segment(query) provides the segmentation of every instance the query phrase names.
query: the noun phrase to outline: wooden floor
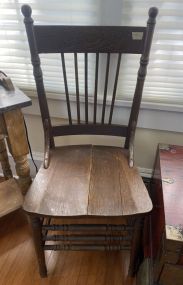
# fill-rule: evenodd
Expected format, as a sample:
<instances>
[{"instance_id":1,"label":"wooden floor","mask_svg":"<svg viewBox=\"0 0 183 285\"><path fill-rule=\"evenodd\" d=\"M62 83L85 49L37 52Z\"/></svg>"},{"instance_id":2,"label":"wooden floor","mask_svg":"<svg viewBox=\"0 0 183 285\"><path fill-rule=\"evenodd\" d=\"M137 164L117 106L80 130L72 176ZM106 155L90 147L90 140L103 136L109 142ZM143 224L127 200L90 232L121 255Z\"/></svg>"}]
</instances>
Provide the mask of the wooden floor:
<instances>
[{"instance_id":1,"label":"wooden floor","mask_svg":"<svg viewBox=\"0 0 183 285\"><path fill-rule=\"evenodd\" d=\"M46 251L46 258L48 266L48 278L42 279L39 277L36 258L32 242L31 235L26 219L20 210L0 219L0 285L41 285L45 284L56 285L135 285L135 279L127 277L128 264L129 260L129 252L60 252Z\"/></svg>"}]
</instances>

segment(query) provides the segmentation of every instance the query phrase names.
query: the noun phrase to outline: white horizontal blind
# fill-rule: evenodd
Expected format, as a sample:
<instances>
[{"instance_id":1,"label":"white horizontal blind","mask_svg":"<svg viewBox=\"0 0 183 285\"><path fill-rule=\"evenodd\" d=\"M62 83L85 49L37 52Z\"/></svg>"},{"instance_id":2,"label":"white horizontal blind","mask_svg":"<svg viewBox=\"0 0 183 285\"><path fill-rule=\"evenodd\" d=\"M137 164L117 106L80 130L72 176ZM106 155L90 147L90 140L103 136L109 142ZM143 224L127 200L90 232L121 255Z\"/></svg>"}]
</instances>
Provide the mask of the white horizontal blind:
<instances>
[{"instance_id":1,"label":"white horizontal blind","mask_svg":"<svg viewBox=\"0 0 183 285\"><path fill-rule=\"evenodd\" d=\"M148 0L144 1L136 0L123 0L122 13L122 25L143 25L146 20L146 15L145 11L147 11L149 7L154 6L158 7L159 11L159 15L157 18L157 22L151 51L147 77L143 94L143 100L153 102L159 102L176 104L183 103L183 1ZM131 94L134 89L136 78L136 71L135 67L136 61L136 56L130 59L128 55L126 59L126 70L121 78L121 85L119 88L120 97L122 94L127 98L129 98L129 90Z\"/></svg>"},{"instance_id":2,"label":"white horizontal blind","mask_svg":"<svg viewBox=\"0 0 183 285\"><path fill-rule=\"evenodd\" d=\"M95 25L98 17L97 14L97 1L89 0L77 0L79 1L71 0L64 1L62 0L25 0L0 0L0 70L2 70L10 76L15 84L21 88L28 89L35 88L35 83L32 73L32 65L30 59L30 55L25 28L23 21L23 17L21 13L21 7L25 2L31 6L33 11L32 16L36 24L54 24L77 25ZM64 89L60 55L56 54L49 54L45 55L40 55L45 85L47 91L52 92L63 93ZM73 56L71 55L66 55L66 63L67 73L71 89L70 92L74 91L73 86L74 81ZM83 58L79 56L80 83L83 85L84 75L84 71ZM90 61L89 69L92 62Z\"/></svg>"},{"instance_id":3,"label":"white horizontal blind","mask_svg":"<svg viewBox=\"0 0 183 285\"><path fill-rule=\"evenodd\" d=\"M159 13L152 48L149 67L143 95L143 101L183 104L183 1L147 0L77 0L69 0L65 1L61 0L28 0L25 2L31 5L35 22L41 24L96 25L119 25L142 26L146 25L148 11L149 7L154 6L159 7ZM0 31L0 69L7 73L19 87L28 89L35 88L34 80L32 74L32 67L30 61L30 55L22 17L20 9L24 1L20 0L1 0L0 5L0 22L1 26ZM139 63L139 55L123 55L122 60L120 76L117 92L118 99L130 100L134 91ZM52 92L63 93L64 89L60 57L59 55L42 55L41 58L46 89ZM74 64L72 55L66 55L66 68L69 79L70 93L74 93L75 89ZM93 95L94 86L93 82L94 78L95 59L94 55L90 55L89 66L89 94ZM79 55L79 72L80 92L84 95L84 68L83 55ZM106 63L106 56L100 57L100 71L101 77L99 91L103 89L104 68ZM116 61L116 56L112 56L112 63L115 69ZM110 96L110 88L107 95Z\"/></svg>"}]
</instances>

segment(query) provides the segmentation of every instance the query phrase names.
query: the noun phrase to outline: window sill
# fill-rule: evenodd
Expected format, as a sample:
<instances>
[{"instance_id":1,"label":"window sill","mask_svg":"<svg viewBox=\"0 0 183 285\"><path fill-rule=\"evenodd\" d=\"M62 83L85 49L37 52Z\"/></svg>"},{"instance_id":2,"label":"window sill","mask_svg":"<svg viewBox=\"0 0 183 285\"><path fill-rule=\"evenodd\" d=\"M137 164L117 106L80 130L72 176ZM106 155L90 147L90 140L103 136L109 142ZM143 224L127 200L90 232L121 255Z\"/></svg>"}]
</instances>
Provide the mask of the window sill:
<instances>
[{"instance_id":1,"label":"window sill","mask_svg":"<svg viewBox=\"0 0 183 285\"><path fill-rule=\"evenodd\" d=\"M183 124L179 123L183 121L183 105L174 105L158 103L142 102L139 115L138 123L138 127L141 128L151 129L165 131L179 132L183 132ZM47 96L50 108L50 115L53 117L67 119L67 111L65 97L64 95L60 95L48 93ZM127 124L130 110L131 102L118 100L115 105L113 119L114 122L118 124ZM24 91L32 100L32 106L24 109L24 114L35 115L40 115L40 112L38 104L37 96L35 91L25 90ZM73 107L76 105L74 96L70 96L71 106L71 110L77 110ZM102 102L101 98L98 101L98 113L101 114ZM81 112L84 114L84 110L82 111L84 108L84 98L81 97ZM106 115L109 111L110 106L107 101L106 111ZM89 100L89 111L93 104L93 100ZM76 113L73 112L73 118L76 119Z\"/></svg>"}]
</instances>

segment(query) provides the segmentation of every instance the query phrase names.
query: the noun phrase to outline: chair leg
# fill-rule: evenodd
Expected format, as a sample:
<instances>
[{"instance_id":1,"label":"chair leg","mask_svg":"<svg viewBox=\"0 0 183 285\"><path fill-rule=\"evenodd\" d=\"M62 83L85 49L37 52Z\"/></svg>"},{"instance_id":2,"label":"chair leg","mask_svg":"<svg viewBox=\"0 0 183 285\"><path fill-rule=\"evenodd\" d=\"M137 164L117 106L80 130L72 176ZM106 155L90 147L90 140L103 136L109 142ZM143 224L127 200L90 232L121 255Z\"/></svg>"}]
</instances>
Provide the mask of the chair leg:
<instances>
[{"instance_id":1,"label":"chair leg","mask_svg":"<svg viewBox=\"0 0 183 285\"><path fill-rule=\"evenodd\" d=\"M39 217L31 216L30 215L30 220L32 228L33 237L34 243L35 248L38 262L39 268L39 272L41 277L47 277L47 270L45 260L45 256L43 247L42 234L42 227L41 222Z\"/></svg>"},{"instance_id":2,"label":"chair leg","mask_svg":"<svg viewBox=\"0 0 183 285\"><path fill-rule=\"evenodd\" d=\"M137 273L139 266L143 258L142 238L143 224L144 219L141 217L139 217L135 219L134 230L132 243L130 257L130 263L129 268L128 275L132 277Z\"/></svg>"}]
</instances>

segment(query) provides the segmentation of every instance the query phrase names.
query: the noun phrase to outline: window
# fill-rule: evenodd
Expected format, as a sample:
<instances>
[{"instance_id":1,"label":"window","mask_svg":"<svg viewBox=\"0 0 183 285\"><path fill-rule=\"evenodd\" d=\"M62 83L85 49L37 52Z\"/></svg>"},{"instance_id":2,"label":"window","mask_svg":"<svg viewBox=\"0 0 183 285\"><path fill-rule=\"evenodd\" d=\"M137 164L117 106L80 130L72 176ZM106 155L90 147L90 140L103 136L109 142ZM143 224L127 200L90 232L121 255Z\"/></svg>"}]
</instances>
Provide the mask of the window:
<instances>
[{"instance_id":1,"label":"window","mask_svg":"<svg viewBox=\"0 0 183 285\"><path fill-rule=\"evenodd\" d=\"M149 67L143 95L143 102L157 102L173 104L183 104L183 2L174 0L170 1L160 0L98 0L69 0L65 1L61 0L27 0L26 3L31 5L35 22L41 24L47 24L96 25L146 25L148 7L155 6L159 8L159 15L157 19L157 24L153 41ZM1 0L0 7L0 19L1 23L0 36L0 68L10 76L16 85L24 89L35 89L28 45L23 22L23 17L20 11L21 5L25 3L23 0ZM118 86L117 93L118 99L130 100L133 95L139 63L139 55L122 55L122 69ZM50 92L59 93L63 92L61 63L59 55L42 55L41 58L46 90ZM70 93L75 90L74 81L74 72L72 59L72 55L66 57L66 67L69 75L69 79L73 84ZM94 88L93 83L94 66L95 62L91 53L89 67L89 88L91 96ZM82 55L80 56L79 69L80 90L84 93L84 67ZM100 57L100 63L101 77L103 73L102 69L106 62L106 58L104 55ZM114 54L112 64L116 65L116 58ZM108 93L110 96L110 89Z\"/></svg>"}]
</instances>

